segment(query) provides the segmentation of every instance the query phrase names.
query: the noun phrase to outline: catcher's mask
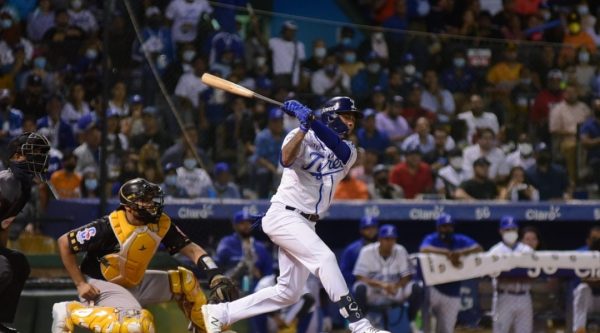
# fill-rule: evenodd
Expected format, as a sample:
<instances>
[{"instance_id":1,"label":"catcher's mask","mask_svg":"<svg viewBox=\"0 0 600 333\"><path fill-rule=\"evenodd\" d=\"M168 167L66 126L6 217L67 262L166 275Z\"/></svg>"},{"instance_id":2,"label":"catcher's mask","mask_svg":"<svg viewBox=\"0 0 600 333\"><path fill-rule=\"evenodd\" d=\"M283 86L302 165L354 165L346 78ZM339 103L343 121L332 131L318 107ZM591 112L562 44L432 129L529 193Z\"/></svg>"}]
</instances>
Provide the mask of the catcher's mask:
<instances>
[{"instance_id":1,"label":"catcher's mask","mask_svg":"<svg viewBox=\"0 0 600 333\"><path fill-rule=\"evenodd\" d=\"M146 224L151 223L156 223L159 219L163 211L164 203L164 194L161 188L156 184L150 182L142 178L135 178L124 183L121 187L119 191L120 202L122 206L131 208L135 217Z\"/></svg>"},{"instance_id":2,"label":"catcher's mask","mask_svg":"<svg viewBox=\"0 0 600 333\"><path fill-rule=\"evenodd\" d=\"M23 155L26 159L27 170L42 179L42 174L47 171L48 163L48 157L50 149L50 144L47 138L40 134L32 132L27 132L18 136L11 141L8 146L9 156L11 157L16 153Z\"/></svg>"}]
</instances>

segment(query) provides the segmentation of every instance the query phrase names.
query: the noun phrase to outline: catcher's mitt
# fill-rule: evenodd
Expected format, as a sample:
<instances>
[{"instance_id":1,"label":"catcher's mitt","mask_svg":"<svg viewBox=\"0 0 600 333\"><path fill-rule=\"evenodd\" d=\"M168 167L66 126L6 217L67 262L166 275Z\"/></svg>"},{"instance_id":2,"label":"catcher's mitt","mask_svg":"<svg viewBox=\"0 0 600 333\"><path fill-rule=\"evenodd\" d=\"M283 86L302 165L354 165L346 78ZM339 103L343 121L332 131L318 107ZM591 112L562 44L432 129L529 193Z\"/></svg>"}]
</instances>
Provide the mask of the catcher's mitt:
<instances>
[{"instance_id":1,"label":"catcher's mitt","mask_svg":"<svg viewBox=\"0 0 600 333\"><path fill-rule=\"evenodd\" d=\"M229 277L219 274L217 274L211 279L210 284L210 294L207 301L211 304L233 301L239 298L239 292L237 288L233 283Z\"/></svg>"}]
</instances>

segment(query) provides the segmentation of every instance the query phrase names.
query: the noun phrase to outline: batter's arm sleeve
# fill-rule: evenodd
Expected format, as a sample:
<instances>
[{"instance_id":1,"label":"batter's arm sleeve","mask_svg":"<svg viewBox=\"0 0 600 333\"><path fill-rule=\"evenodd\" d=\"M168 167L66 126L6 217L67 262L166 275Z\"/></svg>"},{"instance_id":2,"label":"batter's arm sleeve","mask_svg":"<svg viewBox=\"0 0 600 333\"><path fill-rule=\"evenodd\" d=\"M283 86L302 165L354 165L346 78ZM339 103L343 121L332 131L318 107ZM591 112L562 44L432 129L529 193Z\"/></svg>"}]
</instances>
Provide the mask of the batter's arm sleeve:
<instances>
[{"instance_id":1,"label":"batter's arm sleeve","mask_svg":"<svg viewBox=\"0 0 600 333\"><path fill-rule=\"evenodd\" d=\"M333 151L336 156L345 164L349 161L352 151L348 144L341 139L336 133L320 121L316 120L312 122L311 127L315 134L327 147Z\"/></svg>"},{"instance_id":2,"label":"batter's arm sleeve","mask_svg":"<svg viewBox=\"0 0 600 333\"><path fill-rule=\"evenodd\" d=\"M186 246L192 242L175 224L171 223L170 227L162 241L171 255L178 253L182 249Z\"/></svg>"}]
</instances>

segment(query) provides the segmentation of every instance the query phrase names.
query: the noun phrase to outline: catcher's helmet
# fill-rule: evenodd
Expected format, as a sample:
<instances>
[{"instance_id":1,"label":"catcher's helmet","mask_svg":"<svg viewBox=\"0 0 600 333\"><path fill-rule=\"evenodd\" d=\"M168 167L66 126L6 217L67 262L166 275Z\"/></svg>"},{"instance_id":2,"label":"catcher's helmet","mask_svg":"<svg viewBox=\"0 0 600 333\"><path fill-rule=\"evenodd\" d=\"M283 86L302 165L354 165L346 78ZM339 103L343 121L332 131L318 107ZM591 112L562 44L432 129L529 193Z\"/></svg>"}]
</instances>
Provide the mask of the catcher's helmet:
<instances>
[{"instance_id":1,"label":"catcher's helmet","mask_svg":"<svg viewBox=\"0 0 600 333\"><path fill-rule=\"evenodd\" d=\"M359 119L363 117L363 114L355 106L354 100L348 97L343 96L339 96L330 99L320 108L321 116L321 120L330 128L340 135L346 134L348 130L347 126L339 119L338 114L345 113L349 113L353 114Z\"/></svg>"},{"instance_id":2,"label":"catcher's helmet","mask_svg":"<svg viewBox=\"0 0 600 333\"><path fill-rule=\"evenodd\" d=\"M9 157L13 157L14 154L18 153L25 156L28 170L33 173L39 176L47 170L48 162L48 157L50 149L50 144L47 138L40 134L32 132L26 132L16 137L9 142L8 149Z\"/></svg>"},{"instance_id":3,"label":"catcher's helmet","mask_svg":"<svg viewBox=\"0 0 600 333\"><path fill-rule=\"evenodd\" d=\"M156 223L162 214L164 205L164 194L161 188L156 184L150 182L142 178L135 178L124 183L119 190L119 194L120 202L122 206L130 207L134 211L135 217L146 223Z\"/></svg>"}]
</instances>

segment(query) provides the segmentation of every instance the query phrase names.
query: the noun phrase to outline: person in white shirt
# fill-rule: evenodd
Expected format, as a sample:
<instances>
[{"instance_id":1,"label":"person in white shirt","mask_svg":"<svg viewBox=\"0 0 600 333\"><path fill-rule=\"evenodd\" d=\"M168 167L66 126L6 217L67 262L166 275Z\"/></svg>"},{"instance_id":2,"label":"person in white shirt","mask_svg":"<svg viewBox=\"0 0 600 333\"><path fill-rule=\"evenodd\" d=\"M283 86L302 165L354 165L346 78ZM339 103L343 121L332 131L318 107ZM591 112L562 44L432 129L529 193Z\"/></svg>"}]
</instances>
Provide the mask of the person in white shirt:
<instances>
[{"instance_id":1,"label":"person in white shirt","mask_svg":"<svg viewBox=\"0 0 600 333\"><path fill-rule=\"evenodd\" d=\"M84 31L89 34L94 33L98 30L98 25L95 17L91 11L85 8L85 0L70 0L70 7L68 11L70 24L76 26L80 28Z\"/></svg>"},{"instance_id":2,"label":"person in white shirt","mask_svg":"<svg viewBox=\"0 0 600 333\"><path fill-rule=\"evenodd\" d=\"M484 106L483 101L480 95L475 94L470 97L471 110L459 114L458 118L465 121L468 130L467 135L467 139L469 143L473 143L478 130L484 128L490 128L496 136L499 131L499 124L496 115L490 112L484 112Z\"/></svg>"},{"instance_id":3,"label":"person in white shirt","mask_svg":"<svg viewBox=\"0 0 600 333\"><path fill-rule=\"evenodd\" d=\"M449 164L443 167L438 172L435 185L437 193L445 195L446 199L454 199L454 193L461 183L469 179L463 169L463 162L462 151L459 149L453 149L448 154Z\"/></svg>"},{"instance_id":4,"label":"person in white shirt","mask_svg":"<svg viewBox=\"0 0 600 333\"><path fill-rule=\"evenodd\" d=\"M165 14L166 18L172 22L172 37L174 42L179 43L193 42L196 38L197 34L197 24L202 14L207 13L212 13L213 9L209 4L207 0L172 0L167 7Z\"/></svg>"},{"instance_id":5,"label":"person in white shirt","mask_svg":"<svg viewBox=\"0 0 600 333\"><path fill-rule=\"evenodd\" d=\"M200 79L202 74L206 71L206 62L204 57L197 55L192 62L193 67L193 71L184 73L180 78L175 89L175 95L181 98L184 98L188 100L194 108L198 108L200 101L200 94L209 88Z\"/></svg>"},{"instance_id":6,"label":"person in white shirt","mask_svg":"<svg viewBox=\"0 0 600 333\"><path fill-rule=\"evenodd\" d=\"M399 147L403 141L412 131L407 121L401 114L403 103L403 98L398 95L393 97L391 105L383 111L376 114L375 118L377 130L385 134L389 139L391 143Z\"/></svg>"},{"instance_id":7,"label":"person in white shirt","mask_svg":"<svg viewBox=\"0 0 600 333\"><path fill-rule=\"evenodd\" d=\"M505 155L500 148L496 147L495 134L492 129L484 128L480 130L478 142L464 149L463 154L463 170L465 171L467 178L473 178L473 162L481 157L485 157L490 164L488 177L493 180L500 176L507 176L500 174L499 170L505 159Z\"/></svg>"},{"instance_id":8,"label":"person in white shirt","mask_svg":"<svg viewBox=\"0 0 600 333\"><path fill-rule=\"evenodd\" d=\"M533 146L531 142L527 141L517 143L517 149L511 153L506 156L505 163L501 167L500 174L508 174L508 171L515 167L520 167L526 170L535 165L535 159L533 155Z\"/></svg>"},{"instance_id":9,"label":"person in white shirt","mask_svg":"<svg viewBox=\"0 0 600 333\"><path fill-rule=\"evenodd\" d=\"M447 123L450 121L450 117L454 114L456 108L454 98L451 92L440 86L438 76L435 70L430 69L425 71L424 78L425 88L422 93L421 98L421 107L436 113L438 121L443 123Z\"/></svg>"},{"instance_id":10,"label":"person in white shirt","mask_svg":"<svg viewBox=\"0 0 600 333\"><path fill-rule=\"evenodd\" d=\"M428 119L424 117L417 118L415 125L415 132L407 137L402 143L401 147L404 152L410 147L418 146L419 149L424 155L429 153L435 149L435 141L434 137L431 133L430 135L431 127ZM445 144L445 150L452 150L455 146L454 140L449 136L447 136Z\"/></svg>"},{"instance_id":11,"label":"person in white shirt","mask_svg":"<svg viewBox=\"0 0 600 333\"><path fill-rule=\"evenodd\" d=\"M295 22L291 21L285 21L281 31L281 37L274 37L269 39L269 48L272 53L272 69L274 77L274 82L276 86L282 86L288 88L297 86L299 82L300 67L300 63L306 59L304 43L296 40L295 36L298 28Z\"/></svg>"},{"instance_id":12,"label":"person in white shirt","mask_svg":"<svg viewBox=\"0 0 600 333\"><path fill-rule=\"evenodd\" d=\"M508 274L502 274L493 280L494 291L493 304L493 333L507 333L511 331L517 333L531 333L533 328L533 312L530 292L531 288L531 284L528 278L524 277L512 277ZM513 216L503 216L500 221L499 230L502 240L490 249L488 253L497 254L522 253L528 253L534 251L530 246L518 241L518 226L517 222Z\"/></svg>"},{"instance_id":13,"label":"person in white shirt","mask_svg":"<svg viewBox=\"0 0 600 333\"><path fill-rule=\"evenodd\" d=\"M350 90L350 77L342 71L337 63L335 55L331 54L325 58L323 68L319 69L312 75L311 82L311 88L313 93L317 95L346 95Z\"/></svg>"},{"instance_id":14,"label":"person in white shirt","mask_svg":"<svg viewBox=\"0 0 600 333\"><path fill-rule=\"evenodd\" d=\"M353 271L357 281L353 288L358 304L363 306L367 313L375 307L383 309L409 302L409 317L413 331L417 331L414 319L420 305L421 289L412 279L414 269L410 263L408 253L402 245L395 243L398 237L396 227L390 224L386 224L379 227L378 241L363 247L360 252Z\"/></svg>"},{"instance_id":15,"label":"person in white shirt","mask_svg":"<svg viewBox=\"0 0 600 333\"><path fill-rule=\"evenodd\" d=\"M216 192L214 188L213 183L208 173L204 169L197 167L197 162L192 153L189 149L187 149L184 157L183 166L177 168L177 187L184 189L187 198L209 197L213 198L216 197Z\"/></svg>"}]
</instances>

